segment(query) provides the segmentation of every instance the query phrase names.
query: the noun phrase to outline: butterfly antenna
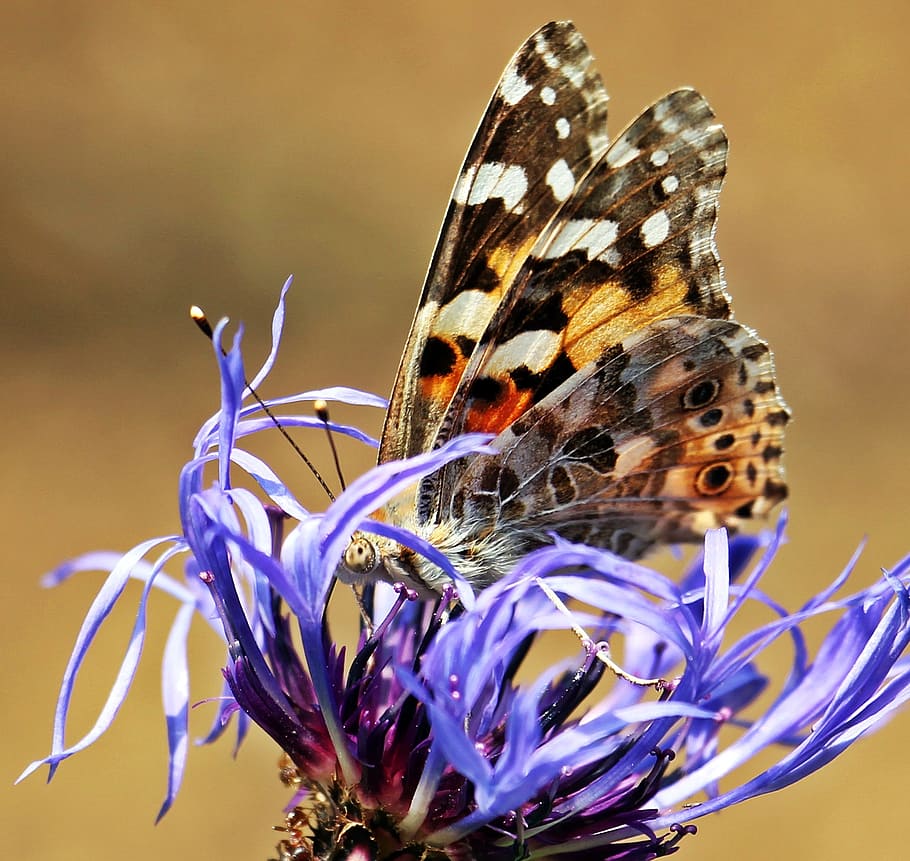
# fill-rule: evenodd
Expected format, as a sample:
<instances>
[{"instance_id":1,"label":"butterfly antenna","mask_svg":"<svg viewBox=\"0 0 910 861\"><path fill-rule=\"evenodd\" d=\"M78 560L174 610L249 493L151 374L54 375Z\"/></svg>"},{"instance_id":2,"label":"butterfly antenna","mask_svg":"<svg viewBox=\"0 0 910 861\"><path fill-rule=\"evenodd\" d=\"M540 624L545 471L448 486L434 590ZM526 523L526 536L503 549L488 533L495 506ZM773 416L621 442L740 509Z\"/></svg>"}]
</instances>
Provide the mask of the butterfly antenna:
<instances>
[{"instance_id":1,"label":"butterfly antenna","mask_svg":"<svg viewBox=\"0 0 910 861\"><path fill-rule=\"evenodd\" d=\"M328 405L325 400L319 399L314 402L314 409L318 418L322 421L325 429L329 445L333 458L337 476L339 480L342 491L346 490L346 483L342 471L338 454L329 423L329 416Z\"/></svg>"},{"instance_id":2,"label":"butterfly antenna","mask_svg":"<svg viewBox=\"0 0 910 861\"><path fill-rule=\"evenodd\" d=\"M246 387L260 407L312 473L329 498L330 502L335 502L335 496L315 466L292 438L279 420L252 387L246 377L243 378ZM203 310L197 304L190 307L190 316L193 321L209 340L213 341L213 330ZM222 355L227 355L222 347Z\"/></svg>"}]
</instances>

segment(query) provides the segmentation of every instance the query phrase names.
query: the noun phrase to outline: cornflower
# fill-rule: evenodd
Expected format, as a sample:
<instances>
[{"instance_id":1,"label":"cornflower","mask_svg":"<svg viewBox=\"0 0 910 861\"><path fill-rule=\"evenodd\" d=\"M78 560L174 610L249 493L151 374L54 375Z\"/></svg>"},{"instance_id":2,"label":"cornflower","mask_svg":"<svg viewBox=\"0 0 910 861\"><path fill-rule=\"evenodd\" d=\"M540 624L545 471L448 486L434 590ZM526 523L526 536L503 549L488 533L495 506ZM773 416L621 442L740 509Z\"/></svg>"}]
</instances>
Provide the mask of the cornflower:
<instances>
[{"instance_id":1,"label":"cornflower","mask_svg":"<svg viewBox=\"0 0 910 861\"><path fill-rule=\"evenodd\" d=\"M83 623L59 693L50 755L28 766L22 778L46 763L52 776L62 761L87 747L111 725L136 672L145 636L147 601L152 588L168 593L177 608L163 660L164 707L170 756L163 817L178 793L188 753L188 631L197 617L225 639L227 659L211 742L234 721L240 741L253 721L274 739L283 755L280 773L291 793L276 848L278 859L529 859L568 854L575 859L649 859L674 853L700 817L795 783L827 763L901 707L910 690L908 590L910 559L904 559L872 586L838 598L857 562L856 556L825 590L791 613L758 589L783 540L785 517L767 535L729 539L722 529L707 533L703 550L680 582L604 551L559 540L522 558L508 575L475 596L444 556L401 530L368 520L374 510L449 461L488 449L486 436L466 435L410 460L382 464L355 481L320 515L305 510L270 467L239 444L275 425L248 396L237 333L231 350L222 353L223 320L212 338L221 376L221 410L203 424L179 482L181 534L146 541L121 556L89 552L47 575L48 586L90 569L110 572ZM327 615L339 559L357 528L389 535L432 557L456 584L431 602L401 585L368 587L361 598L366 619L353 655L333 637ZM73 745L65 742L67 713L76 676L97 632L131 578L144 584L132 637L115 682L93 728ZM381 407L383 400L348 388L333 388L267 401L269 409L321 399ZM767 648L782 641L791 647L790 670L783 682L760 670ZM721 792L720 783L772 747L780 753L775 764ZM251 385L259 386L274 365L283 327L286 284L274 316L272 351ZM822 615L832 620L813 658L803 628ZM737 633L745 607L762 607L769 620ZM305 415L280 416L284 428L324 427L321 419ZM572 633L563 660L550 658L560 630ZM376 444L354 428L332 424L332 432ZM541 673L531 670L534 654L545 649L550 663ZM233 482L238 469L256 482L259 494ZM207 485L204 473L217 463L218 480ZM164 572L184 557L181 578Z\"/></svg>"}]
</instances>

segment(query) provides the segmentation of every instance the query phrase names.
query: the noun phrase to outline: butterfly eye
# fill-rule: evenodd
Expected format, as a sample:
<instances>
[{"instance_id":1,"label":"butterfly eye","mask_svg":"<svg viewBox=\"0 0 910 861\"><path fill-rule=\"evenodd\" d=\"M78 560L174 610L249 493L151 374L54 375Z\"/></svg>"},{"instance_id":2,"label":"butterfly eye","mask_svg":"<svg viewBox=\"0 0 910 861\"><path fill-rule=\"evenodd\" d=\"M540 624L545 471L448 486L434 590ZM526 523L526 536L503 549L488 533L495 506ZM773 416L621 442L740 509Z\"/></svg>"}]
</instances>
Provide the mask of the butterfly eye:
<instances>
[{"instance_id":1,"label":"butterfly eye","mask_svg":"<svg viewBox=\"0 0 910 861\"><path fill-rule=\"evenodd\" d=\"M356 536L350 543L345 551L343 558L344 568L353 575L360 576L369 575L377 566L377 553L373 543L363 536Z\"/></svg>"},{"instance_id":2,"label":"butterfly eye","mask_svg":"<svg viewBox=\"0 0 910 861\"><path fill-rule=\"evenodd\" d=\"M682 400L683 407L688 410L694 410L702 408L713 402L717 397L720 391L721 385L719 380L711 379L707 379L698 382L689 387L683 395Z\"/></svg>"},{"instance_id":3,"label":"butterfly eye","mask_svg":"<svg viewBox=\"0 0 910 861\"><path fill-rule=\"evenodd\" d=\"M695 480L696 490L703 496L715 496L721 494L731 485L734 474L730 464L721 462L709 465L700 470Z\"/></svg>"}]
</instances>

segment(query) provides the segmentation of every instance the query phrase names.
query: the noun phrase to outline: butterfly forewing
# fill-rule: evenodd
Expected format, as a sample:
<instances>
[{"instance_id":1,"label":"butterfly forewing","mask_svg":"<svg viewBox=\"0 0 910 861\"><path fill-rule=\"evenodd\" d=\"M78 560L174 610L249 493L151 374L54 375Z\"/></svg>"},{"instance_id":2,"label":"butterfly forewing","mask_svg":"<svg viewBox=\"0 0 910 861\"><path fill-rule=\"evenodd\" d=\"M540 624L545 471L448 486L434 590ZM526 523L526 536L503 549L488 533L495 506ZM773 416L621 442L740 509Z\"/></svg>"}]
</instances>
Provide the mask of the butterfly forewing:
<instances>
[{"instance_id":1,"label":"butterfly forewing","mask_svg":"<svg viewBox=\"0 0 910 861\"><path fill-rule=\"evenodd\" d=\"M574 188L535 245L490 322L461 379L443 425L444 438L465 431L501 431L526 410L607 349L654 320L687 313L722 318L729 316L729 305L714 244L717 199L725 172L726 138L705 100L693 90L683 90L667 95L638 118Z\"/></svg>"},{"instance_id":2,"label":"butterfly forewing","mask_svg":"<svg viewBox=\"0 0 910 861\"><path fill-rule=\"evenodd\" d=\"M485 112L456 183L394 386L380 453L381 461L414 455L432 446L444 411L478 341L530 250L564 198L554 196L552 183L558 180L567 188L583 175L607 148L606 118L607 95L584 42L571 23L553 22L530 37L508 65Z\"/></svg>"}]
</instances>

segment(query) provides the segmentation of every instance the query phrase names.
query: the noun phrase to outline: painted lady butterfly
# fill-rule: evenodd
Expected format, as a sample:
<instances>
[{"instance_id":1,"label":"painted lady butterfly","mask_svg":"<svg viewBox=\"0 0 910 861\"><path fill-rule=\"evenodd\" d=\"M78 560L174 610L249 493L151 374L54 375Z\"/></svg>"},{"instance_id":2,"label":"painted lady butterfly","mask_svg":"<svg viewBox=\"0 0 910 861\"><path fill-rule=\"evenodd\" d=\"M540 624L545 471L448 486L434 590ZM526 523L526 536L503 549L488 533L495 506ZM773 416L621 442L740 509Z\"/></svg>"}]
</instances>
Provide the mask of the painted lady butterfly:
<instances>
[{"instance_id":1,"label":"painted lady butterfly","mask_svg":"<svg viewBox=\"0 0 910 861\"><path fill-rule=\"evenodd\" d=\"M780 460L788 409L778 393L769 348L749 329L734 321L714 240L718 196L724 176L728 140L704 98L692 89L675 90L652 105L610 145L606 135L607 95L586 44L571 23L549 23L528 39L508 65L487 108L458 178L400 365L382 436L379 462L414 456L466 431L492 432L498 455L476 455L450 464L424 480L411 498L392 505L376 515L415 530L448 555L463 576L478 590L502 576L520 555L558 535L638 558L657 542L700 540L707 528L764 514L787 495ZM359 533L348 548L338 574L344 581L399 580L429 593L450 582L441 570L399 543Z\"/></svg>"}]
</instances>

